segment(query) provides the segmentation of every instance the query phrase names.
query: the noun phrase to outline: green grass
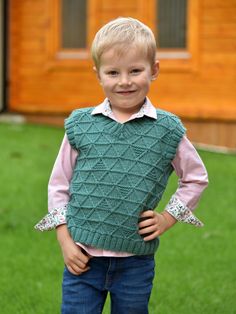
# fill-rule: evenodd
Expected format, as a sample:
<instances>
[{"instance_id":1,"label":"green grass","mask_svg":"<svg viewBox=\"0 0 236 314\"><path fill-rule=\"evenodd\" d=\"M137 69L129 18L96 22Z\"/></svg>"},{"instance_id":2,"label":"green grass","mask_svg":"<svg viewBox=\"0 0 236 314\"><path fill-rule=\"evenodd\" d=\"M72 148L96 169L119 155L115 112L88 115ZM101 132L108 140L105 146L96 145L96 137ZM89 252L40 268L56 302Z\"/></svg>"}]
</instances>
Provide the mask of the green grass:
<instances>
[{"instance_id":1,"label":"green grass","mask_svg":"<svg viewBox=\"0 0 236 314\"><path fill-rule=\"evenodd\" d=\"M0 179L0 228L1 232L0 245L1 256L0 261L1 272L0 279L0 313L5 314L42 314L49 313L55 314L60 312L61 286L61 281L63 262L54 232L42 233L38 232L33 229L34 224L47 212L47 183L64 131L59 128L24 125L0 124L0 160L1 164ZM156 256L156 275L153 292L150 302L150 314L184 314L194 313L209 314L236 313L236 252L235 248L236 230L236 196L235 192L236 172L236 157L232 155L225 155L200 151L209 173L210 184L203 197L196 215L205 222L205 227L200 229L182 224L178 224L161 238L161 244ZM175 190L177 179L173 176L159 208L161 209ZM108 302L103 314L109 314Z\"/></svg>"}]
</instances>

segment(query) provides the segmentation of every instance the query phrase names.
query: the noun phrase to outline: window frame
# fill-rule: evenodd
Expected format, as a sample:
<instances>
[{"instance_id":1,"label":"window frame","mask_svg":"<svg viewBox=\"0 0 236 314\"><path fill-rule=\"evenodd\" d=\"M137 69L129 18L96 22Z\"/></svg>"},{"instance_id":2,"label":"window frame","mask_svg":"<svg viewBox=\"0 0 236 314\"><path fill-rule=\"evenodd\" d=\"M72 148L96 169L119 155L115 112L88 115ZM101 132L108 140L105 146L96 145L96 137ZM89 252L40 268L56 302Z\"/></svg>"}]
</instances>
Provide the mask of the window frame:
<instances>
[{"instance_id":1,"label":"window frame","mask_svg":"<svg viewBox=\"0 0 236 314\"><path fill-rule=\"evenodd\" d=\"M182 49L178 48L157 48L157 58L160 62L160 66L161 70L166 71L197 71L199 62L198 58L199 54L199 23L200 9L199 0L188 0L187 15L187 23L186 44L186 48ZM151 28L156 36L156 11L156 0L139 0L139 11L142 12L141 20Z\"/></svg>"},{"instance_id":2,"label":"window frame","mask_svg":"<svg viewBox=\"0 0 236 314\"><path fill-rule=\"evenodd\" d=\"M61 12L62 4L61 0L49 0L48 3L49 20L50 20L46 39L47 43L47 49L48 61L46 65L46 70L50 71L51 70L59 67L72 69L82 68L80 67L91 65L90 47L95 34L100 25L99 24L99 18L93 19L101 10L101 1L95 0L88 0L87 9L87 48L74 49L62 48L61 45Z\"/></svg>"}]
</instances>

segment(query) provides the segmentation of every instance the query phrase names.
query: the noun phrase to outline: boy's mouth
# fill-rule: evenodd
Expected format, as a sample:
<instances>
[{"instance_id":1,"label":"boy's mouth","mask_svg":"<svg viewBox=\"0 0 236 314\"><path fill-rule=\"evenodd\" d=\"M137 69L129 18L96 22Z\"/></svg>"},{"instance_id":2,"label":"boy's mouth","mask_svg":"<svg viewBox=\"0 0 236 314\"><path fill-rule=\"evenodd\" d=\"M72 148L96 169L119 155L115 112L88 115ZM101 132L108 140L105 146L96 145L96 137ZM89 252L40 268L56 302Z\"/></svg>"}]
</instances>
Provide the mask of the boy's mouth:
<instances>
[{"instance_id":1,"label":"boy's mouth","mask_svg":"<svg viewBox=\"0 0 236 314\"><path fill-rule=\"evenodd\" d=\"M129 95L135 92L135 90L126 90L124 91L119 91L116 93L123 95Z\"/></svg>"}]
</instances>

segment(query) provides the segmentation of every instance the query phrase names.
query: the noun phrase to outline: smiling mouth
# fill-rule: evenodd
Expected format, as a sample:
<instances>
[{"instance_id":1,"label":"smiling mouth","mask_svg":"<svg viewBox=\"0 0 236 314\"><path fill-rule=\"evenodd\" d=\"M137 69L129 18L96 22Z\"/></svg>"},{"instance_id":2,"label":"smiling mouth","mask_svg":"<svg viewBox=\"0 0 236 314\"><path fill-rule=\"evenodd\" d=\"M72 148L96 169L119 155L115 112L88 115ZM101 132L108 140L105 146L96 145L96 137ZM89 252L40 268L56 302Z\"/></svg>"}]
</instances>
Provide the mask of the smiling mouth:
<instances>
[{"instance_id":1,"label":"smiling mouth","mask_svg":"<svg viewBox=\"0 0 236 314\"><path fill-rule=\"evenodd\" d=\"M135 92L134 90L130 91L119 91L116 93L123 95L129 95Z\"/></svg>"}]
</instances>

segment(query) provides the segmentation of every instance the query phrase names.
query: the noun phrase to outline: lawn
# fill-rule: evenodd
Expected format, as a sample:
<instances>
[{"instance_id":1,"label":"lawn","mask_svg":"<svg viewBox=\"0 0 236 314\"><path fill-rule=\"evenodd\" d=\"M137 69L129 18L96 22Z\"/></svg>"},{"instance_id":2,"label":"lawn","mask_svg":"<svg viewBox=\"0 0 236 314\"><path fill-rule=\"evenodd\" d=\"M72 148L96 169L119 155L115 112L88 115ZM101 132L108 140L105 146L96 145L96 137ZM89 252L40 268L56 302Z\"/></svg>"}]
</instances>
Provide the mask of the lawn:
<instances>
[{"instance_id":1,"label":"lawn","mask_svg":"<svg viewBox=\"0 0 236 314\"><path fill-rule=\"evenodd\" d=\"M4 124L0 124L0 143L1 147L0 160L1 164L0 181L0 226L1 234L0 247L1 257L0 296L1 314L43 314L47 313L54 314L60 313L61 281L63 262L54 232L41 233L34 230L33 226L47 212L47 183L63 134L63 129L33 125ZM210 184L203 197L197 212L197 216L206 223L204 228L199 229L183 224L178 224L161 238L161 244L156 256L156 276L150 304L150 314L231 314L236 313L236 252L235 248L236 232L236 195L235 191L236 173L236 156L198 151L205 163L209 173ZM172 175L168 189L160 205L160 211L176 188L176 178ZM104 314L109 314L108 302L104 310Z\"/></svg>"}]
</instances>

